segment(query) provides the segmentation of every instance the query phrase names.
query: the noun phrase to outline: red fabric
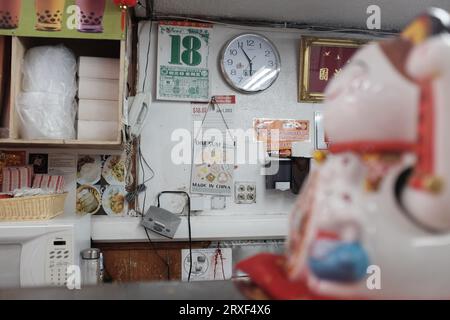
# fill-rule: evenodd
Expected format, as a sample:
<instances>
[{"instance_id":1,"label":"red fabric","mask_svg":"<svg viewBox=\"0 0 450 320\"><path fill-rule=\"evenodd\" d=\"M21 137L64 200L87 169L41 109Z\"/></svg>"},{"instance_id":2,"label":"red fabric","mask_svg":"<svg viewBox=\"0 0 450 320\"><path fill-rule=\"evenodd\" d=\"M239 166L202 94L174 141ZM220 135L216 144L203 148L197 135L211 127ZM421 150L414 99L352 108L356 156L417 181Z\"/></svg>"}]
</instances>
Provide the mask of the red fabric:
<instances>
[{"instance_id":1,"label":"red fabric","mask_svg":"<svg viewBox=\"0 0 450 320\"><path fill-rule=\"evenodd\" d=\"M277 300L329 300L336 299L332 297L319 296L311 292L303 281L290 281L287 277L284 267L287 259L284 256L264 253L252 257L243 261L239 262L236 268L248 274L251 280L271 298Z\"/></svg>"}]
</instances>

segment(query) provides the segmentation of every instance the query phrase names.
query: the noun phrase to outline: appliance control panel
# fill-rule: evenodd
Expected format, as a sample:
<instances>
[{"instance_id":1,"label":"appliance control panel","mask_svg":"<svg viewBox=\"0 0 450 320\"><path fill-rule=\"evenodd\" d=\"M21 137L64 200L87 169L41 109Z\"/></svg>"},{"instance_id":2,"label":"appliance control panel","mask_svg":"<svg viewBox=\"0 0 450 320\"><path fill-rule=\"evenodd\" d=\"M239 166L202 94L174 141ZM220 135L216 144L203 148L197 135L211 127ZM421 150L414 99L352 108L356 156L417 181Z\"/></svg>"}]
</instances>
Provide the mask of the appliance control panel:
<instances>
[{"instance_id":1,"label":"appliance control panel","mask_svg":"<svg viewBox=\"0 0 450 320\"><path fill-rule=\"evenodd\" d=\"M50 286L65 286L67 282L67 267L73 264L73 254L72 237L70 233L59 233L50 236L48 242L46 255L46 284Z\"/></svg>"}]
</instances>

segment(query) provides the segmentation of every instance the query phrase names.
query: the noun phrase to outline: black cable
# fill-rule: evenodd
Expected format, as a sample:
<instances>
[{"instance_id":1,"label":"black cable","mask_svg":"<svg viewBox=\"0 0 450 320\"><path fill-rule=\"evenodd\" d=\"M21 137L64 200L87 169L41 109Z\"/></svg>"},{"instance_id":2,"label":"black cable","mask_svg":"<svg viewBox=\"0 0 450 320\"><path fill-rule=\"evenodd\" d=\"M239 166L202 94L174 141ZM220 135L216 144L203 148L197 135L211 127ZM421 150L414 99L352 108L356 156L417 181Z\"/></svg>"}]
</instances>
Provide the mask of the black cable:
<instances>
[{"instance_id":1,"label":"black cable","mask_svg":"<svg viewBox=\"0 0 450 320\"><path fill-rule=\"evenodd\" d=\"M193 263L192 258L193 260L192 253L192 243L191 224L191 214L190 203L190 199L189 201L188 220L188 227L189 245L190 264L188 278L188 282L190 282L192 271L192 267Z\"/></svg>"},{"instance_id":2,"label":"black cable","mask_svg":"<svg viewBox=\"0 0 450 320\"><path fill-rule=\"evenodd\" d=\"M188 193L183 191L163 191L158 194L157 199L157 206L160 207L160 199L161 195L166 194L182 194L186 196L187 198L187 205L188 209L187 218L188 226L189 248L189 259L190 261L189 266L188 281L189 283L191 278L192 272L193 261L192 252L192 239L191 218L191 199Z\"/></svg>"},{"instance_id":3,"label":"black cable","mask_svg":"<svg viewBox=\"0 0 450 320\"><path fill-rule=\"evenodd\" d=\"M160 255L153 242L148 232L147 228L144 227L145 232L150 245L152 250L153 250L162 263L166 266L167 280L170 281L170 264ZM138 153L139 163L141 167L142 173L142 178L144 182L147 181L145 177L145 173L144 162L148 164L145 158L142 154L140 145L139 143ZM147 193L145 191L141 215L141 220L144 220ZM153 174L152 178L154 177L154 173L152 169ZM151 180L150 178L148 181ZM145 182L144 185L145 187Z\"/></svg>"},{"instance_id":4,"label":"black cable","mask_svg":"<svg viewBox=\"0 0 450 320\"><path fill-rule=\"evenodd\" d=\"M139 158L139 162L141 167L142 173L142 179L143 183L138 186L135 193L130 195L130 197L138 197L139 193L144 192L144 197L141 215L143 220L145 214L146 200L147 195L146 190L146 184L155 177L155 173L143 155L142 152L140 142L139 144L138 150ZM145 92L148 75L148 71L149 65L151 44L152 30L153 23L150 20L150 26L148 43L146 55L145 59L146 59L145 65L144 78L142 88L142 92ZM144 227L145 232L150 245L151 245L152 249L158 257L163 263L166 267L167 271L167 279L170 280L170 266L169 262L160 255L153 242L149 234L148 230ZM145 171L144 164L150 170L151 174L150 178L146 179L145 175Z\"/></svg>"},{"instance_id":5,"label":"black cable","mask_svg":"<svg viewBox=\"0 0 450 320\"><path fill-rule=\"evenodd\" d=\"M140 143L138 148L140 156L140 157L143 162L150 171L152 175L149 179L143 181L145 182L141 183L144 184L144 185L150 181L154 178L155 174L154 170L153 170L146 159L142 154Z\"/></svg>"},{"instance_id":6,"label":"black cable","mask_svg":"<svg viewBox=\"0 0 450 320\"><path fill-rule=\"evenodd\" d=\"M149 58L151 46L152 29L153 23L150 19L150 23L149 38L147 50L146 57L145 71L143 83L142 92L144 92L146 87L147 75L148 71L149 63L150 58Z\"/></svg>"}]
</instances>

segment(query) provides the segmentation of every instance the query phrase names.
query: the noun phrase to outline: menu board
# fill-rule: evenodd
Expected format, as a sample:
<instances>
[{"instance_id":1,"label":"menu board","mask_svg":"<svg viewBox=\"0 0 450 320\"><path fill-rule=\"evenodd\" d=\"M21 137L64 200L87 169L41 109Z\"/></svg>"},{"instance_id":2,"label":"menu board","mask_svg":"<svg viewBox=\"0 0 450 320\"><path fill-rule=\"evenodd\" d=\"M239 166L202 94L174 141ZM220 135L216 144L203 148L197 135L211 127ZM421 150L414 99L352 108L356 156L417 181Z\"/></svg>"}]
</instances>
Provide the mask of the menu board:
<instances>
[{"instance_id":1,"label":"menu board","mask_svg":"<svg viewBox=\"0 0 450 320\"><path fill-rule=\"evenodd\" d=\"M104 39L119 40L124 38L121 21L122 11L112 1L104 0L2 0L0 3L0 35L8 35L42 37L71 38Z\"/></svg>"},{"instance_id":2,"label":"menu board","mask_svg":"<svg viewBox=\"0 0 450 320\"><path fill-rule=\"evenodd\" d=\"M126 200L125 179L125 157L120 155L79 155L77 163L77 185L76 208L78 214L88 214L107 215L117 217L126 215L128 211L128 204Z\"/></svg>"}]
</instances>

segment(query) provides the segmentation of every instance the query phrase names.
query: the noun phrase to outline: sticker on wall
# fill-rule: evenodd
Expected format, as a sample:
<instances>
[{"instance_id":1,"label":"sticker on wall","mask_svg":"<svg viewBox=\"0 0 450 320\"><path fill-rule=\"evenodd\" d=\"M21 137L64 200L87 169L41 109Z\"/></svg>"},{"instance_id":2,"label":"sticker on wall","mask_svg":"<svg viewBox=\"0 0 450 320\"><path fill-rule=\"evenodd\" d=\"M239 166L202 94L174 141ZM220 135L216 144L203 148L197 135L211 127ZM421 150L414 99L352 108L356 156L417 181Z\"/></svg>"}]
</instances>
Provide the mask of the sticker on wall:
<instances>
[{"instance_id":1,"label":"sticker on wall","mask_svg":"<svg viewBox=\"0 0 450 320\"><path fill-rule=\"evenodd\" d=\"M189 101L209 101L210 97L209 93L210 81L208 61L209 59L209 47L211 36L212 25L207 24L183 22L161 22L159 25L158 40L157 87L157 99L164 100Z\"/></svg>"},{"instance_id":2,"label":"sticker on wall","mask_svg":"<svg viewBox=\"0 0 450 320\"><path fill-rule=\"evenodd\" d=\"M43 37L76 38L108 39L115 40L123 39L124 35L121 24L122 14L120 8L111 1L107 0L2 0L0 3L0 35L30 36Z\"/></svg>"},{"instance_id":3,"label":"sticker on wall","mask_svg":"<svg viewBox=\"0 0 450 320\"><path fill-rule=\"evenodd\" d=\"M128 211L128 204L125 198L127 193L125 189L125 160L123 156L117 155L79 155L77 166L77 185L76 208L78 214L90 214L107 215L117 217L126 215Z\"/></svg>"},{"instance_id":4,"label":"sticker on wall","mask_svg":"<svg viewBox=\"0 0 450 320\"><path fill-rule=\"evenodd\" d=\"M232 248L219 248L217 249L198 249L192 250L192 265L190 281L202 281L225 280L231 279L232 275ZM190 259L190 251L183 248L182 253L181 269L182 267L182 281L188 281L190 266L191 266Z\"/></svg>"},{"instance_id":5,"label":"sticker on wall","mask_svg":"<svg viewBox=\"0 0 450 320\"><path fill-rule=\"evenodd\" d=\"M253 125L254 131L255 129L256 140L264 143L267 147L267 151L273 153L278 153L279 157L286 156L290 156L292 152L292 142L305 142L310 140L310 122L306 120L278 119L254 119Z\"/></svg>"}]
</instances>

